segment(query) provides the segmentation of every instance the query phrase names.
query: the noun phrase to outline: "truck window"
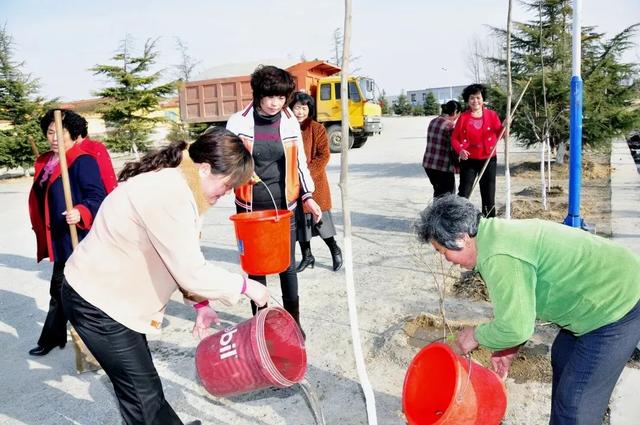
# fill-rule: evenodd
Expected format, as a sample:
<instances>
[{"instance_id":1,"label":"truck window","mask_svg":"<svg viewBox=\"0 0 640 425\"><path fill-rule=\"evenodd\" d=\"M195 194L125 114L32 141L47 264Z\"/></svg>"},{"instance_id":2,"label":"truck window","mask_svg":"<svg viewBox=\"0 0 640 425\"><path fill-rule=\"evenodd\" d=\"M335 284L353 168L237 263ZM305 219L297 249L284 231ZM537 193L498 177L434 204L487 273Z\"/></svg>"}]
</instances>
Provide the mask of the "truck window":
<instances>
[{"instance_id":1,"label":"truck window","mask_svg":"<svg viewBox=\"0 0 640 425\"><path fill-rule=\"evenodd\" d=\"M331 85L329 84L321 84L320 89L320 100L330 100L331 98Z\"/></svg>"},{"instance_id":2,"label":"truck window","mask_svg":"<svg viewBox=\"0 0 640 425\"><path fill-rule=\"evenodd\" d=\"M349 88L348 98L355 102L359 102L361 100L360 95L360 94L355 83L356 82L349 82L348 88ZM336 100L341 98L341 83L335 83Z\"/></svg>"}]
</instances>

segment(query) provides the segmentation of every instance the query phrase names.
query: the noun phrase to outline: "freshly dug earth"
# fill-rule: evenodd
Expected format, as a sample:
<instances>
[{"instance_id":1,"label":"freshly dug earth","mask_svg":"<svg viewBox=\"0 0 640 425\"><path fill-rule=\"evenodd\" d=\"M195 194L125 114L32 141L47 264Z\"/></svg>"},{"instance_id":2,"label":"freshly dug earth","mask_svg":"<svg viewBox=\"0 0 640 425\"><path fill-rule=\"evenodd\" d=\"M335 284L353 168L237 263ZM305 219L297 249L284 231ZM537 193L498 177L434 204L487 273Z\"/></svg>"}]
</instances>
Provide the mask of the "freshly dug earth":
<instances>
[{"instance_id":1,"label":"freshly dug earth","mask_svg":"<svg viewBox=\"0 0 640 425\"><path fill-rule=\"evenodd\" d=\"M521 383L532 381L547 383L551 382L551 374L550 353L548 344L530 341L521 348L509 371L509 377L514 379L515 383ZM447 338L444 338L443 323L441 318L430 314L422 314L414 319L407 321L404 327L404 331L408 338L408 343L413 346L422 347L432 342L443 340L447 343L451 343L456 332L466 326L474 326L478 324L468 321L447 320ZM491 367L491 351L482 347L472 352L472 358L486 367Z\"/></svg>"}]
</instances>

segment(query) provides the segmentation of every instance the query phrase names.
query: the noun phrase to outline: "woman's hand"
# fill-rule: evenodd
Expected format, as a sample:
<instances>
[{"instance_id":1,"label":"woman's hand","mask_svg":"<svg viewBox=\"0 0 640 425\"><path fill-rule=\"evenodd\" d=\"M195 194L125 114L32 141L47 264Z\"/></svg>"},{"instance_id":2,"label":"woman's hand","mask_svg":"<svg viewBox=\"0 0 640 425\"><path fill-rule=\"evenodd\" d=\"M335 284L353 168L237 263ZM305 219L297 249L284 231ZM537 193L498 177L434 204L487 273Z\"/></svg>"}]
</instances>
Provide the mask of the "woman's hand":
<instances>
[{"instance_id":1,"label":"woman's hand","mask_svg":"<svg viewBox=\"0 0 640 425\"><path fill-rule=\"evenodd\" d=\"M462 354L467 354L477 348L479 344L475 337L475 327L464 327L457 335L456 344Z\"/></svg>"},{"instance_id":2,"label":"woman's hand","mask_svg":"<svg viewBox=\"0 0 640 425\"><path fill-rule=\"evenodd\" d=\"M511 364L515 358L520 347L519 346L512 348L503 350L492 353L491 360L492 368L500 377L503 381L507 377L509 368Z\"/></svg>"},{"instance_id":3,"label":"woman's hand","mask_svg":"<svg viewBox=\"0 0 640 425\"><path fill-rule=\"evenodd\" d=\"M62 215L66 216L66 220L67 224L72 225L78 224L80 222L81 218L79 210L76 208L72 208L71 210L62 212Z\"/></svg>"},{"instance_id":4,"label":"woman's hand","mask_svg":"<svg viewBox=\"0 0 640 425\"><path fill-rule=\"evenodd\" d=\"M459 154L459 158L462 162L462 160L467 160L469 157L469 152L466 150L462 149Z\"/></svg>"},{"instance_id":5,"label":"woman's hand","mask_svg":"<svg viewBox=\"0 0 640 425\"><path fill-rule=\"evenodd\" d=\"M308 209L310 211L314 218L314 223L318 223L321 220L322 216L322 212L320 207L317 203L313 198L307 198L304 202L304 204Z\"/></svg>"},{"instance_id":6,"label":"woman's hand","mask_svg":"<svg viewBox=\"0 0 640 425\"><path fill-rule=\"evenodd\" d=\"M213 332L211 328L211 324L219 325L220 321L216 312L208 305L196 309L197 316L196 317L195 324L192 331L194 337L201 339L205 338Z\"/></svg>"},{"instance_id":7,"label":"woman's hand","mask_svg":"<svg viewBox=\"0 0 640 425\"><path fill-rule=\"evenodd\" d=\"M261 283L251 279L246 279L247 285L245 292L245 295L256 303L260 307L264 306L268 301L269 297L269 293L265 285L261 284Z\"/></svg>"}]
</instances>

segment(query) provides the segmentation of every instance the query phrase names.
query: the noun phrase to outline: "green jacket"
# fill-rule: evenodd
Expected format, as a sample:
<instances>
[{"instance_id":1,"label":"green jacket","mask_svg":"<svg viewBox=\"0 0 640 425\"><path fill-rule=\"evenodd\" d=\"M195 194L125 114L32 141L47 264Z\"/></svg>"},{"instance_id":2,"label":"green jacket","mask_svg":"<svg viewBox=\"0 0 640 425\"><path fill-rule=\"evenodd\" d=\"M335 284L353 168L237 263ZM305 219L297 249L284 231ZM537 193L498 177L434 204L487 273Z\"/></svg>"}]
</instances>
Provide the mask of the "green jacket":
<instances>
[{"instance_id":1,"label":"green jacket","mask_svg":"<svg viewBox=\"0 0 640 425\"><path fill-rule=\"evenodd\" d=\"M516 346L528 340L534 331L535 319L552 322L572 332L578 336L619 320L637 304L640 298L640 257L619 244L584 231L560 224L536 219L523 220L481 219L477 236L477 261L475 269L480 273L486 283L494 311L494 318L491 322L478 326L475 335L480 344L494 350Z\"/></svg>"}]
</instances>

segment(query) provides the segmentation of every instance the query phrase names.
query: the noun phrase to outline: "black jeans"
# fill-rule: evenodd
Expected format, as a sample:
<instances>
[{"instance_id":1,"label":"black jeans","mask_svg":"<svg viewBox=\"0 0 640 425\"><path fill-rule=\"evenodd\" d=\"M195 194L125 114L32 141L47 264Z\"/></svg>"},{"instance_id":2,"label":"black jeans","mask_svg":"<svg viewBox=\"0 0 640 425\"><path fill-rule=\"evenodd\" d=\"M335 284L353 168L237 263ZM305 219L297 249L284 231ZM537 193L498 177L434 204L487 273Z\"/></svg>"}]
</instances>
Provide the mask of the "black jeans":
<instances>
[{"instance_id":1,"label":"black jeans","mask_svg":"<svg viewBox=\"0 0 640 425\"><path fill-rule=\"evenodd\" d=\"M105 313L85 300L64 280L62 288L62 303L68 318L86 345L105 371L113 385L123 419L127 425L182 425L183 423L165 399L160 379L153 363L145 335L134 331L114 320Z\"/></svg>"},{"instance_id":2,"label":"black jeans","mask_svg":"<svg viewBox=\"0 0 640 425\"><path fill-rule=\"evenodd\" d=\"M482 212L485 217L495 217L496 213L495 208L495 191L496 171L497 161L496 157L492 157L489 162L485 171L479 183L482 203ZM458 195L466 198L470 197L474 182L482 169L486 160L470 159L460 161L460 181Z\"/></svg>"},{"instance_id":3,"label":"black jeans","mask_svg":"<svg viewBox=\"0 0 640 425\"><path fill-rule=\"evenodd\" d=\"M56 261L53 266L53 271L50 283L50 299L49 308L40 337L37 343L38 346L48 348L66 344L67 339L67 318L64 312L61 301L61 290L64 277L64 271L65 263Z\"/></svg>"},{"instance_id":4,"label":"black jeans","mask_svg":"<svg viewBox=\"0 0 640 425\"><path fill-rule=\"evenodd\" d=\"M455 176L453 172L446 172L432 169L428 168L424 168L427 175L434 189L433 198L441 196L448 193L455 193Z\"/></svg>"}]
</instances>

